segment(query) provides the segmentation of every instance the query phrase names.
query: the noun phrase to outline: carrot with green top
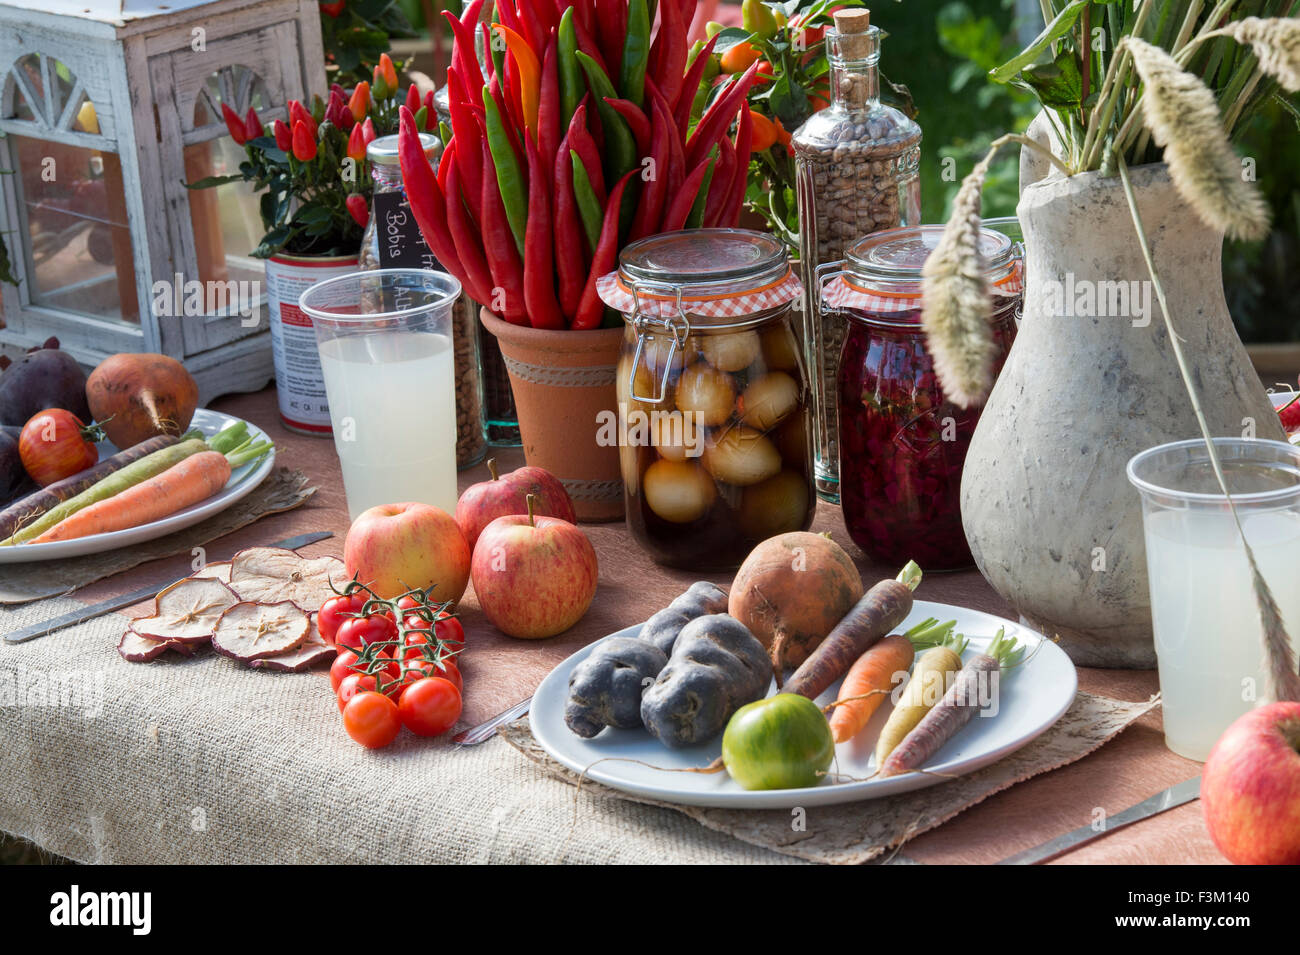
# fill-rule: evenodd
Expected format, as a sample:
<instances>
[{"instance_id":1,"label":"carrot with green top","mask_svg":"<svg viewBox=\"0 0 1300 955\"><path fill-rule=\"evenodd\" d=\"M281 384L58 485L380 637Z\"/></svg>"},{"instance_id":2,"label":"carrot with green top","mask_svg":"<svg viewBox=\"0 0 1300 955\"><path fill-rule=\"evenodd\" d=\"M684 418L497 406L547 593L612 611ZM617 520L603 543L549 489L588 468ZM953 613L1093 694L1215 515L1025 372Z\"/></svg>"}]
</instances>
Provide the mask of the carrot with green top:
<instances>
[{"instance_id":1,"label":"carrot with green top","mask_svg":"<svg viewBox=\"0 0 1300 955\"><path fill-rule=\"evenodd\" d=\"M66 518L34 540L36 544L74 539L137 527L166 517L209 498L220 491L230 478L232 469L225 456L216 451L203 451L185 459L158 475L120 492L112 497L89 506Z\"/></svg>"},{"instance_id":2,"label":"carrot with green top","mask_svg":"<svg viewBox=\"0 0 1300 955\"><path fill-rule=\"evenodd\" d=\"M905 737L942 698L948 688L948 684L962 668L961 656L968 642L962 635L949 633L944 641L922 653L915 663L911 677L880 733L876 746L876 762L879 767Z\"/></svg>"},{"instance_id":3,"label":"carrot with green top","mask_svg":"<svg viewBox=\"0 0 1300 955\"><path fill-rule=\"evenodd\" d=\"M1000 629L986 651L975 656L963 666L942 698L913 728L878 768L877 776L887 777L920 770L954 735L989 704L998 691L1000 671L1019 663L1024 651Z\"/></svg>"}]
</instances>

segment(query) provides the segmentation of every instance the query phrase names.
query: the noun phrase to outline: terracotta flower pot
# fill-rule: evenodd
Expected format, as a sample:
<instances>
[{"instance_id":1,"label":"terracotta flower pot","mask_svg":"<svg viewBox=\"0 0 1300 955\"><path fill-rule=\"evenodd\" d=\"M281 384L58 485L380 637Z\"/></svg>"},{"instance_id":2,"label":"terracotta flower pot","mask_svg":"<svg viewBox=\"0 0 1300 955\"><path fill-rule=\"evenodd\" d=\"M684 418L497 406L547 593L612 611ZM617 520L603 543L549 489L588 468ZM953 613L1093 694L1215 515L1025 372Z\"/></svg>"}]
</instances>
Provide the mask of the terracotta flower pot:
<instances>
[{"instance_id":1,"label":"terracotta flower pot","mask_svg":"<svg viewBox=\"0 0 1300 955\"><path fill-rule=\"evenodd\" d=\"M484 308L480 314L485 327L498 341L508 370L519 421L520 434L528 465L545 468L561 480L572 499L578 519L586 522L613 521L623 518L624 503L618 445L602 446L597 443L598 416L601 412L616 413L615 373L624 333L622 327L587 331L554 331L511 325Z\"/></svg>"}]
</instances>

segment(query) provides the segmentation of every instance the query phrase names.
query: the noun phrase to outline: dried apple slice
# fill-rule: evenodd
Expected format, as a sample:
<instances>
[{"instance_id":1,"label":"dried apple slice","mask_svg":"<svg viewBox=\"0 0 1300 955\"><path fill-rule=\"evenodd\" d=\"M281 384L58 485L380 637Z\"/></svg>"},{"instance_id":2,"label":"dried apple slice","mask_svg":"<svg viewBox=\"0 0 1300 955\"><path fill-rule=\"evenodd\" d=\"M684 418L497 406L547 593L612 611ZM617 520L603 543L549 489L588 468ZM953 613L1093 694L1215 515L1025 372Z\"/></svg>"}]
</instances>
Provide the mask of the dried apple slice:
<instances>
[{"instance_id":1,"label":"dried apple slice","mask_svg":"<svg viewBox=\"0 0 1300 955\"><path fill-rule=\"evenodd\" d=\"M310 630L308 636L298 648L283 654L252 660L249 664L251 668L285 672L301 672L328 661L332 662L337 657L337 647L323 639L316 626L316 615L312 613Z\"/></svg>"},{"instance_id":2,"label":"dried apple slice","mask_svg":"<svg viewBox=\"0 0 1300 955\"><path fill-rule=\"evenodd\" d=\"M192 579L215 579L229 583L232 565L232 561L215 561L206 564L202 569L191 575Z\"/></svg>"},{"instance_id":3,"label":"dried apple slice","mask_svg":"<svg viewBox=\"0 0 1300 955\"><path fill-rule=\"evenodd\" d=\"M299 647L308 636L311 629L309 615L293 602L285 600L273 603L257 603L245 601L234 604L222 615L212 636L212 646L217 652L245 662L286 653Z\"/></svg>"},{"instance_id":4,"label":"dried apple slice","mask_svg":"<svg viewBox=\"0 0 1300 955\"><path fill-rule=\"evenodd\" d=\"M169 648L169 643L150 640L141 636L128 627L118 645L118 652L126 660L130 662L150 662L160 655Z\"/></svg>"},{"instance_id":5,"label":"dried apple slice","mask_svg":"<svg viewBox=\"0 0 1300 955\"><path fill-rule=\"evenodd\" d=\"M142 637L156 641L205 642L210 638L222 614L240 600L235 592L220 580L186 578L161 591L155 598L155 615L135 619L131 623L132 630Z\"/></svg>"},{"instance_id":6,"label":"dried apple slice","mask_svg":"<svg viewBox=\"0 0 1300 955\"><path fill-rule=\"evenodd\" d=\"M267 603L289 600L303 608L314 611L335 594L330 580L341 587L348 577L342 560L332 557L304 558L289 549L256 547L239 552L231 561L230 585L242 600Z\"/></svg>"}]
</instances>

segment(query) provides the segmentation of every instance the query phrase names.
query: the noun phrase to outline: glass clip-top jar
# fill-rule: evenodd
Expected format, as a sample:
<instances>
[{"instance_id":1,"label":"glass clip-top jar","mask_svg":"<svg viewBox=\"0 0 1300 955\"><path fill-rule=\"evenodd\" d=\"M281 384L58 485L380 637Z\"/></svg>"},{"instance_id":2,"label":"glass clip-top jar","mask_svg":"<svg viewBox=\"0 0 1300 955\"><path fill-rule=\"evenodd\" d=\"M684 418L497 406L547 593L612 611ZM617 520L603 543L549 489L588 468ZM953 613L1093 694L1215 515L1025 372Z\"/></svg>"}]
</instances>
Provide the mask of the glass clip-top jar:
<instances>
[{"instance_id":1,"label":"glass clip-top jar","mask_svg":"<svg viewBox=\"0 0 1300 955\"><path fill-rule=\"evenodd\" d=\"M921 268L943 233L939 225L876 232L852 246L840 267L821 287L822 308L840 313L848 323L838 371L840 499L849 536L871 559L893 565L913 558L927 571L964 568L973 562L961 523L959 499L962 470L980 412L979 408L961 409L947 400L937 379L921 325ZM995 368L999 372L1013 340L1022 293L1020 250L1007 236L984 227L979 240L986 281L993 296L991 322L998 351Z\"/></svg>"},{"instance_id":2,"label":"glass clip-top jar","mask_svg":"<svg viewBox=\"0 0 1300 955\"><path fill-rule=\"evenodd\" d=\"M809 438L811 397L805 365L796 336L793 305L802 291L782 243L768 235L736 229L698 229L647 237L622 250L619 269L597 283L603 301L624 314L625 338L617 373L618 430L628 525L634 537L660 564L693 569L723 569L736 567L757 542L779 533L809 528L816 505Z\"/></svg>"}]
</instances>

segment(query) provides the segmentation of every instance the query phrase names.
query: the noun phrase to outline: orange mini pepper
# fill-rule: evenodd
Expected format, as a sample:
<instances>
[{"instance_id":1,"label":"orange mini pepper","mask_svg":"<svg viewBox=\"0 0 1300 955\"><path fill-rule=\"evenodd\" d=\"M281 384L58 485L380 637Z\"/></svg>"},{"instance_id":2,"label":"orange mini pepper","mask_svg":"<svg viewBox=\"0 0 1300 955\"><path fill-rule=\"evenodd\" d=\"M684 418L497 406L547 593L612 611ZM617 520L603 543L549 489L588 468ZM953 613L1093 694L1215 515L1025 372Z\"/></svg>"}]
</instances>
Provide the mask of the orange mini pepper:
<instances>
[{"instance_id":1,"label":"orange mini pepper","mask_svg":"<svg viewBox=\"0 0 1300 955\"><path fill-rule=\"evenodd\" d=\"M356 123L361 123L368 114L371 103L369 82L362 80L355 88L348 102L348 107Z\"/></svg>"},{"instance_id":2,"label":"orange mini pepper","mask_svg":"<svg viewBox=\"0 0 1300 955\"><path fill-rule=\"evenodd\" d=\"M362 162L366 156L366 145L362 123L356 123L350 132L347 147L347 156L357 162Z\"/></svg>"},{"instance_id":3,"label":"orange mini pepper","mask_svg":"<svg viewBox=\"0 0 1300 955\"><path fill-rule=\"evenodd\" d=\"M752 126L751 152L762 152L768 149L778 141L780 137L777 124L767 117L751 109L749 113Z\"/></svg>"},{"instance_id":4,"label":"orange mini pepper","mask_svg":"<svg viewBox=\"0 0 1300 955\"><path fill-rule=\"evenodd\" d=\"M300 121L294 124L292 132L292 141L293 155L300 161L307 162L315 158L317 151L317 144L315 138L304 123Z\"/></svg>"},{"instance_id":5,"label":"orange mini pepper","mask_svg":"<svg viewBox=\"0 0 1300 955\"><path fill-rule=\"evenodd\" d=\"M518 68L520 101L525 125L528 130L536 130L540 99L540 81L541 67L537 55L519 33L501 24L494 24L492 29L504 38L509 52L513 57Z\"/></svg>"}]
</instances>

